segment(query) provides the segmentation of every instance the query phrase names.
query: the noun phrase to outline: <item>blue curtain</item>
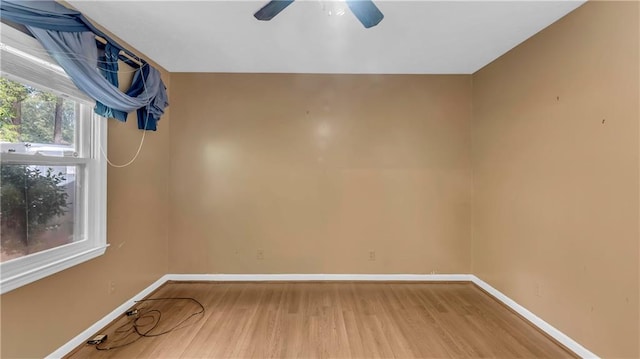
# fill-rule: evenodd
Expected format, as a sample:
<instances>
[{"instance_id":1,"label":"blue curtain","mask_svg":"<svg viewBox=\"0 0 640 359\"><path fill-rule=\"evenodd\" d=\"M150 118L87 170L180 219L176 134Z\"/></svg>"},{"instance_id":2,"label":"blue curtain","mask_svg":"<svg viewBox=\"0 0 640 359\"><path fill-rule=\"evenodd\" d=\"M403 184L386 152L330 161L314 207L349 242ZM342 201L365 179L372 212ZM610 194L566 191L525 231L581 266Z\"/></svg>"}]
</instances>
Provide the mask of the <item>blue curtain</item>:
<instances>
[{"instance_id":1,"label":"blue curtain","mask_svg":"<svg viewBox=\"0 0 640 359\"><path fill-rule=\"evenodd\" d=\"M3 0L0 4L1 14L2 18L22 25L43 28L56 31L77 32L92 31L84 17L78 12L67 8L53 1L25 1Z\"/></svg>"},{"instance_id":2,"label":"blue curtain","mask_svg":"<svg viewBox=\"0 0 640 359\"><path fill-rule=\"evenodd\" d=\"M166 88L157 69L144 62L136 71L130 89L125 93L119 90L117 75L118 67L117 60L122 47L91 25L79 12L68 9L53 1L26 1L4 0L0 4L0 16L4 19L25 25L34 36L67 73L77 87L96 101L95 111L100 115L125 121L129 112L136 110L138 115L138 128L156 131L158 122L168 104ZM94 35L99 35L107 40L104 57L98 67L98 49Z\"/></svg>"},{"instance_id":3,"label":"blue curtain","mask_svg":"<svg viewBox=\"0 0 640 359\"><path fill-rule=\"evenodd\" d=\"M109 43L106 43L104 51L104 55L98 59L98 67L101 71L103 75L110 83L116 87L119 87L118 72L119 49ZM126 121L126 113L123 118L121 111L115 111L111 108L96 100L96 113L100 114L105 117L115 118L121 121Z\"/></svg>"}]
</instances>

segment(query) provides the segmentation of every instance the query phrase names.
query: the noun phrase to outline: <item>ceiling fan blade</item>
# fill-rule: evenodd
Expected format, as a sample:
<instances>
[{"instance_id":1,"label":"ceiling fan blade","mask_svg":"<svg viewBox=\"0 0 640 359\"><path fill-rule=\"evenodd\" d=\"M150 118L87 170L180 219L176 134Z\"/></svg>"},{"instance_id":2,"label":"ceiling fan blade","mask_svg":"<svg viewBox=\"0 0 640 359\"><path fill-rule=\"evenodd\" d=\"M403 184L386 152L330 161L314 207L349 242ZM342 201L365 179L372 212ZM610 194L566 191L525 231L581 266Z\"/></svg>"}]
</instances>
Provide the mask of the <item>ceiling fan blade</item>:
<instances>
[{"instance_id":1,"label":"ceiling fan blade","mask_svg":"<svg viewBox=\"0 0 640 359\"><path fill-rule=\"evenodd\" d=\"M384 17L384 16L381 12L371 0L346 0L347 3L352 12L364 26L365 28L369 28L374 26L378 24Z\"/></svg>"},{"instance_id":2,"label":"ceiling fan blade","mask_svg":"<svg viewBox=\"0 0 640 359\"><path fill-rule=\"evenodd\" d=\"M272 0L255 13L254 16L257 20L266 21L270 20L277 15L295 0Z\"/></svg>"}]
</instances>

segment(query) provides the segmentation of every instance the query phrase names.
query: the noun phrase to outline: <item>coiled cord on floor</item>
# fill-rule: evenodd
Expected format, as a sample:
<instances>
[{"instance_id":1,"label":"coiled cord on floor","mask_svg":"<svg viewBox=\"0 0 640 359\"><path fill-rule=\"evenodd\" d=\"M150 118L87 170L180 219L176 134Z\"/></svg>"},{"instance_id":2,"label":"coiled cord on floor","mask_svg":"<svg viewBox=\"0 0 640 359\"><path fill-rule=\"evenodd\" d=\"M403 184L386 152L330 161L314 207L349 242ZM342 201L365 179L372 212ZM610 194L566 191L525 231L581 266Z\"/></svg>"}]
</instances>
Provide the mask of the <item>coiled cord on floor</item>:
<instances>
[{"instance_id":1,"label":"coiled cord on floor","mask_svg":"<svg viewBox=\"0 0 640 359\"><path fill-rule=\"evenodd\" d=\"M145 309L147 307L137 308L138 312L135 316L131 316L131 320L117 328L114 332L114 340L109 339L103 343L96 345L96 350L110 350L120 348L132 344L142 338L147 337L157 337L185 327L191 326L204 317L205 309L203 305L196 299L189 297L173 297L171 298L152 298L136 301L136 303L144 303L154 301L191 301L198 305L200 309L192 313L168 329L159 333L153 333L160 323L162 318L162 312L157 309ZM200 315L200 317L191 323L187 323L190 319ZM142 329L151 326L146 330Z\"/></svg>"}]
</instances>

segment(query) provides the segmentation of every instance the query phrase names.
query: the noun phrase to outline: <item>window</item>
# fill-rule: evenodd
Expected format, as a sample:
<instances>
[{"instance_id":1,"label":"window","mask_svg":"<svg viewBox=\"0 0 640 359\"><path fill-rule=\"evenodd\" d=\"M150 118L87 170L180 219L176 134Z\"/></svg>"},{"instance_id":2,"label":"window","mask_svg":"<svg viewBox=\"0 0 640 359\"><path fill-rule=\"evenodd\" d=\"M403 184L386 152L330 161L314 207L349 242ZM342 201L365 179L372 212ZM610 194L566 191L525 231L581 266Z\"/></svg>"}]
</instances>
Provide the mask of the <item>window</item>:
<instances>
[{"instance_id":1,"label":"window","mask_svg":"<svg viewBox=\"0 0 640 359\"><path fill-rule=\"evenodd\" d=\"M103 254L106 248L106 161L101 154L101 145L106 153L106 120L97 117L92 110L94 103L76 88L61 68L57 66L35 39L3 24L1 29L0 110L0 292L4 293L26 284Z\"/></svg>"}]
</instances>

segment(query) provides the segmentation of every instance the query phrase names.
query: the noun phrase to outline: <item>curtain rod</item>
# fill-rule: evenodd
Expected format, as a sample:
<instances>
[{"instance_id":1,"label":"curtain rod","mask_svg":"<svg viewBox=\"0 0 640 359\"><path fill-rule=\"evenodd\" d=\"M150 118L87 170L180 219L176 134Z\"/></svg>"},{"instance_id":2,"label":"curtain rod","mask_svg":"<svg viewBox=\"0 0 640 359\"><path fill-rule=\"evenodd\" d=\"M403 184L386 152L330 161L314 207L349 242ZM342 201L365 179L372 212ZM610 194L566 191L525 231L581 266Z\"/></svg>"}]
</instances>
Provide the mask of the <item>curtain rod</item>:
<instances>
[{"instance_id":1,"label":"curtain rod","mask_svg":"<svg viewBox=\"0 0 640 359\"><path fill-rule=\"evenodd\" d=\"M125 57L133 62L139 66L142 66L145 62L143 59L132 52L126 49L113 40L106 34L99 29L87 18L72 5L67 2L67 0L52 0L65 8L78 12L79 16L78 17L96 36L96 40L104 45L108 42L118 45L121 49L118 55Z\"/></svg>"},{"instance_id":2,"label":"curtain rod","mask_svg":"<svg viewBox=\"0 0 640 359\"><path fill-rule=\"evenodd\" d=\"M139 57L137 57L130 55L127 51L121 50L119 54L119 55L123 56L139 65L140 66L144 65L143 64ZM104 38L98 35L95 36L97 42L98 41L104 45L106 45L108 41Z\"/></svg>"}]
</instances>

